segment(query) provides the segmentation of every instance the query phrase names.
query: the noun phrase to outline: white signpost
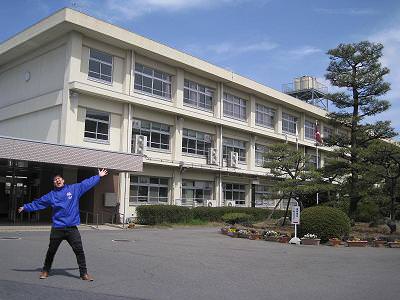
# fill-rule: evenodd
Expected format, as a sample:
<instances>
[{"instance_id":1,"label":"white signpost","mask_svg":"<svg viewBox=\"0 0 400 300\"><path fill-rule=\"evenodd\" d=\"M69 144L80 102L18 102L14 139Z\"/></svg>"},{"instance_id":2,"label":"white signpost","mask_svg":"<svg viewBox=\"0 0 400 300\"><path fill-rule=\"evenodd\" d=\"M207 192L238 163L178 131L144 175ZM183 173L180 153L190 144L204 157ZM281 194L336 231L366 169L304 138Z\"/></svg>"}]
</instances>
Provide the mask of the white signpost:
<instances>
[{"instance_id":1,"label":"white signpost","mask_svg":"<svg viewBox=\"0 0 400 300\"><path fill-rule=\"evenodd\" d=\"M300 206L296 205L297 206L292 206L292 211L291 223L294 224L295 230L295 236L288 242L291 244L295 244L299 245L300 244L300 240L297 236L297 225L300 224Z\"/></svg>"}]
</instances>

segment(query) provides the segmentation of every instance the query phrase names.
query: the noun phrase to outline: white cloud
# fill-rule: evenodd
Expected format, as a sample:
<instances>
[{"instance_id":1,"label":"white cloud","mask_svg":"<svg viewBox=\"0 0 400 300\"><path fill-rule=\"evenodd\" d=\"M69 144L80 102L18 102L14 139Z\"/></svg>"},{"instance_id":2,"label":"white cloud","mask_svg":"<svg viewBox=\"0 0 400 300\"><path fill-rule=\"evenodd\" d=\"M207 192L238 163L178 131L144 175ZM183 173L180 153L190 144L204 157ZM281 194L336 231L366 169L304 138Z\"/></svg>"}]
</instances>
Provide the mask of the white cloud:
<instances>
[{"instance_id":1,"label":"white cloud","mask_svg":"<svg viewBox=\"0 0 400 300\"><path fill-rule=\"evenodd\" d=\"M370 9L366 9L346 8L315 8L314 11L318 13L324 14L337 15L344 15L361 16L365 15L368 16L378 14L378 12Z\"/></svg>"},{"instance_id":2,"label":"white cloud","mask_svg":"<svg viewBox=\"0 0 400 300\"><path fill-rule=\"evenodd\" d=\"M294 58L298 58L296 59L302 58L306 56L311 55L322 52L322 50L314 47L312 46L305 46L291 50L288 52L291 57Z\"/></svg>"},{"instance_id":3,"label":"white cloud","mask_svg":"<svg viewBox=\"0 0 400 300\"><path fill-rule=\"evenodd\" d=\"M110 21L123 20L131 20L147 14L160 11L171 12L178 12L193 9L210 9L219 6L228 5L232 6L252 1L250 0L107 0L99 1L81 0L80 3L81 9L95 16ZM267 2L270 0L259 0L262 2Z\"/></svg>"},{"instance_id":4,"label":"white cloud","mask_svg":"<svg viewBox=\"0 0 400 300\"><path fill-rule=\"evenodd\" d=\"M211 52L213 52L219 55L225 54L232 55L237 55L252 52L263 52L268 51L274 49L279 46L276 43L265 40L263 41L250 43L242 42L237 43L229 42L222 42L218 44L212 45L207 46L206 49Z\"/></svg>"}]
</instances>

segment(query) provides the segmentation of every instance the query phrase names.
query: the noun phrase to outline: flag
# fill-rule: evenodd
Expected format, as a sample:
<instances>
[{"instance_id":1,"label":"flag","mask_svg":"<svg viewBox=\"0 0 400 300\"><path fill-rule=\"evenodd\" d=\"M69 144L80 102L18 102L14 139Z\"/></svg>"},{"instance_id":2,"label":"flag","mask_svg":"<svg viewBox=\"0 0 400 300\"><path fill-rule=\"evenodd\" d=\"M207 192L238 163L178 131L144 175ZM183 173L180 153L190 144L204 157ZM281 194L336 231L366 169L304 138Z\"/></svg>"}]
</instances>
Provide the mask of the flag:
<instances>
[{"instance_id":1,"label":"flag","mask_svg":"<svg viewBox=\"0 0 400 300\"><path fill-rule=\"evenodd\" d=\"M322 144L323 142L320 131L318 125L317 121L315 124L315 137L316 143Z\"/></svg>"}]
</instances>

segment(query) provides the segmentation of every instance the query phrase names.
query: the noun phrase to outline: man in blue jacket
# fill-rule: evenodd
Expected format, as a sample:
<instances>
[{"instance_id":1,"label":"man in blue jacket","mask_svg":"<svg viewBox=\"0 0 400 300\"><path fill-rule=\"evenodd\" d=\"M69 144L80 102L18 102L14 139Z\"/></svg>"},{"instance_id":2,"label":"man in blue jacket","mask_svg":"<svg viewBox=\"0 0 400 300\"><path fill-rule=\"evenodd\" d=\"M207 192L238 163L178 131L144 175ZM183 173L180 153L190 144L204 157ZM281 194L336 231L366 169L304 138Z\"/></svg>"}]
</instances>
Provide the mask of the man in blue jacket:
<instances>
[{"instance_id":1,"label":"man in blue jacket","mask_svg":"<svg viewBox=\"0 0 400 300\"><path fill-rule=\"evenodd\" d=\"M81 280L93 281L93 277L87 273L86 262L80 234L77 227L80 223L79 204L80 197L86 192L99 183L100 178L108 174L107 169L98 170L98 175L88 178L77 184L68 185L64 184L64 179L59 175L53 176L54 189L48 193L32 202L18 208L18 212L26 211L30 212L52 207L52 227L50 235L50 241L43 268L40 274L40 279L47 279L54 257L61 242L65 239L72 248L76 256L79 267Z\"/></svg>"}]
</instances>

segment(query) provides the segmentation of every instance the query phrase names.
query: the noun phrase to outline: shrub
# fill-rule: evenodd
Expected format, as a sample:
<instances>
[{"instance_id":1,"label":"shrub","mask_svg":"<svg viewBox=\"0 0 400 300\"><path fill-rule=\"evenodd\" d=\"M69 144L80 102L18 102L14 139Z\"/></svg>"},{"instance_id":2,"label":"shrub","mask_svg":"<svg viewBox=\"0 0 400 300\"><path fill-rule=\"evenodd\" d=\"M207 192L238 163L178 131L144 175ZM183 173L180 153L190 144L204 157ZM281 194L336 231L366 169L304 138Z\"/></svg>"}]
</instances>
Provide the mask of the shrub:
<instances>
[{"instance_id":1,"label":"shrub","mask_svg":"<svg viewBox=\"0 0 400 300\"><path fill-rule=\"evenodd\" d=\"M193 217L201 220L213 222L219 222L223 221L221 217L227 213L245 213L254 217L254 221L263 221L268 217L271 212L271 210L261 208L229 207L197 207L192 209ZM274 213L273 218L279 218L284 215L284 211L276 210Z\"/></svg>"},{"instance_id":2,"label":"shrub","mask_svg":"<svg viewBox=\"0 0 400 300\"><path fill-rule=\"evenodd\" d=\"M254 219L252 216L245 213L227 213L222 216L222 220L227 223L230 224L251 224Z\"/></svg>"},{"instance_id":3,"label":"shrub","mask_svg":"<svg viewBox=\"0 0 400 300\"><path fill-rule=\"evenodd\" d=\"M192 220L192 213L190 209L186 207L171 205L144 205L137 207L137 216L139 224L153 225L165 223L183 223Z\"/></svg>"},{"instance_id":4,"label":"shrub","mask_svg":"<svg viewBox=\"0 0 400 300\"><path fill-rule=\"evenodd\" d=\"M376 202L370 201L361 201L358 206L357 208L356 215L356 221L363 222L375 222L379 219L382 219L383 217L380 212L379 207Z\"/></svg>"},{"instance_id":5,"label":"shrub","mask_svg":"<svg viewBox=\"0 0 400 300\"><path fill-rule=\"evenodd\" d=\"M303 235L309 233L315 234L324 242L329 240L329 238L337 237L340 238L349 234L350 230L350 221L348 217L344 212L339 209L325 206L316 206L304 209L301 213L300 228L300 235Z\"/></svg>"}]
</instances>

